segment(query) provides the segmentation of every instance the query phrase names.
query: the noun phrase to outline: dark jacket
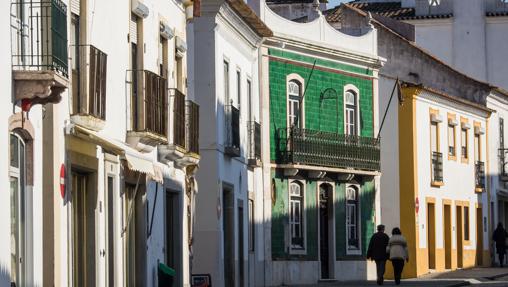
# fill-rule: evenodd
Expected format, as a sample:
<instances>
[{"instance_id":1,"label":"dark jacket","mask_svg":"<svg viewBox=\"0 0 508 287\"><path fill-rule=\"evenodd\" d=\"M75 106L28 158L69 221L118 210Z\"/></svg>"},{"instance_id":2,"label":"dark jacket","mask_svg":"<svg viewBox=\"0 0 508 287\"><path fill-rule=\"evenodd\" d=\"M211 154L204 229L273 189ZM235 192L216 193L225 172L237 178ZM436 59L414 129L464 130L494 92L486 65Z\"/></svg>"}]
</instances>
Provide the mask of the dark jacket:
<instances>
[{"instance_id":1,"label":"dark jacket","mask_svg":"<svg viewBox=\"0 0 508 287\"><path fill-rule=\"evenodd\" d=\"M497 227L493 234L493 240L496 244L496 252L499 254L505 254L506 252L506 238L508 237L508 233L506 231L503 227Z\"/></svg>"},{"instance_id":2,"label":"dark jacket","mask_svg":"<svg viewBox=\"0 0 508 287\"><path fill-rule=\"evenodd\" d=\"M369 245L367 253L367 258L370 259L378 261L376 260L387 260L388 258L388 254L386 250L389 240L389 236L387 235L383 232L376 232L371 238L369 244Z\"/></svg>"}]
</instances>

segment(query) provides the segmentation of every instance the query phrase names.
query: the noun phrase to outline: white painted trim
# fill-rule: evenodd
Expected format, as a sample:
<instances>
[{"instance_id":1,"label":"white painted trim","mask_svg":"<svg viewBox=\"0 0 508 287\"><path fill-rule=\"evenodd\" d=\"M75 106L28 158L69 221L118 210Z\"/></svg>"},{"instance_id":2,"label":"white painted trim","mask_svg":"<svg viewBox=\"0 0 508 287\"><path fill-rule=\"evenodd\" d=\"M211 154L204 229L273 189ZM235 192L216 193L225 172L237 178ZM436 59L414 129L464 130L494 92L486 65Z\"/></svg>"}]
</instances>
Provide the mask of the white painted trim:
<instances>
[{"instance_id":1,"label":"white painted trim","mask_svg":"<svg viewBox=\"0 0 508 287\"><path fill-rule=\"evenodd\" d=\"M295 80L299 82L300 82L301 86L300 87L300 98L303 97L303 94L305 90L305 80L300 75L295 73L292 73L286 76L286 124L287 128L290 128L289 123L289 92L288 85L290 81ZM301 128L305 128L305 109L304 98L301 102L299 109L300 109L300 114L301 118L299 119Z\"/></svg>"},{"instance_id":2,"label":"white painted trim","mask_svg":"<svg viewBox=\"0 0 508 287\"><path fill-rule=\"evenodd\" d=\"M360 101L359 103L360 96L360 92L358 88L355 85L351 84L346 84L343 89L343 122L344 134L346 134L346 106L345 99L347 90L348 91L353 91L356 95L356 101L355 105L356 105L357 134L359 136L361 132L360 112Z\"/></svg>"},{"instance_id":3,"label":"white painted trim","mask_svg":"<svg viewBox=\"0 0 508 287\"><path fill-rule=\"evenodd\" d=\"M288 179L287 191L288 201L288 216L290 216L290 185L295 182L299 183L302 188L303 206L301 207L302 213L302 227L303 245L303 249L293 249L291 245L291 227L289 222L287 230L288 235L287 239L286 246L288 246L289 254L292 255L307 255L307 226L306 221L307 223L306 202L306 181L292 179Z\"/></svg>"},{"instance_id":4,"label":"white painted trim","mask_svg":"<svg viewBox=\"0 0 508 287\"><path fill-rule=\"evenodd\" d=\"M347 241L348 237L348 232L346 222L343 223L346 227L345 231L346 245L345 247L346 251L346 255L361 255L362 253L362 247L361 220L361 186L358 184L349 183L345 185L344 193L345 203L347 206L347 201L346 196L347 188L354 186L357 190L357 198L358 204L357 213L357 217L358 225L357 223L358 237L358 241L359 249L357 250L352 250L348 249L348 245ZM344 220L346 220L345 217ZM347 213L346 216L347 218Z\"/></svg>"}]
</instances>

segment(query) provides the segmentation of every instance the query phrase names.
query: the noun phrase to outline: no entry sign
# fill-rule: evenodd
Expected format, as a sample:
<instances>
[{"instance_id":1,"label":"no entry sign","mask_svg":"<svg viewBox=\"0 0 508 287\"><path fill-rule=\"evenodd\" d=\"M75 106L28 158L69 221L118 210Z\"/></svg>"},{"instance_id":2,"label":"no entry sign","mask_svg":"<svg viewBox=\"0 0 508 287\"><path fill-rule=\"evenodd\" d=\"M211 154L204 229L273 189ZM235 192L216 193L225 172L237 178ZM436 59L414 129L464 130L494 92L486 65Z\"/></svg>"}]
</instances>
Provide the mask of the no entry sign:
<instances>
[{"instance_id":1,"label":"no entry sign","mask_svg":"<svg viewBox=\"0 0 508 287\"><path fill-rule=\"evenodd\" d=\"M66 198L65 197L65 189L66 191L65 184L65 166L66 165L62 164L60 170L60 179L59 177L60 183L60 191L62 199Z\"/></svg>"}]
</instances>

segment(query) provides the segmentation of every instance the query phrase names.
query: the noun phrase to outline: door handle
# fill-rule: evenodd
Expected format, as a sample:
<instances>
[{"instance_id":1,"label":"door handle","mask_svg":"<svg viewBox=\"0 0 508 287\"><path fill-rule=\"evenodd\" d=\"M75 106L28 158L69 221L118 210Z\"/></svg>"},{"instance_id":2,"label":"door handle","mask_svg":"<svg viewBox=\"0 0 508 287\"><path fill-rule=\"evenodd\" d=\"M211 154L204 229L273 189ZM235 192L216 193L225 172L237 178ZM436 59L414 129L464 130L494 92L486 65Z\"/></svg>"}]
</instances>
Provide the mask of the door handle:
<instances>
[{"instance_id":1,"label":"door handle","mask_svg":"<svg viewBox=\"0 0 508 287\"><path fill-rule=\"evenodd\" d=\"M99 256L105 257L105 250L103 249L101 250L100 250L99 254L101 255Z\"/></svg>"}]
</instances>

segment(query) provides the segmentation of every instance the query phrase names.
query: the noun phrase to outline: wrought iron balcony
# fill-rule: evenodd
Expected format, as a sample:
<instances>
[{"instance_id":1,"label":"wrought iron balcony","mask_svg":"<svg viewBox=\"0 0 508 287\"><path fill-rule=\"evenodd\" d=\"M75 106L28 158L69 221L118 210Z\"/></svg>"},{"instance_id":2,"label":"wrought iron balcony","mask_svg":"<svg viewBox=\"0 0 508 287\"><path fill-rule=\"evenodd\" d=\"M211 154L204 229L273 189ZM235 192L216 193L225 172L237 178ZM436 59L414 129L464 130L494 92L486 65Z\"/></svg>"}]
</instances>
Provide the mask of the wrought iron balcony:
<instances>
[{"instance_id":1,"label":"wrought iron balcony","mask_svg":"<svg viewBox=\"0 0 508 287\"><path fill-rule=\"evenodd\" d=\"M103 128L106 117L106 102L107 56L104 52L91 45L71 46L72 61L73 65L71 80L72 80L72 118L74 122L86 126L93 130L99 130Z\"/></svg>"},{"instance_id":2,"label":"wrought iron balcony","mask_svg":"<svg viewBox=\"0 0 508 287\"><path fill-rule=\"evenodd\" d=\"M289 129L279 129L277 135L278 161L282 163L287 163L309 165L337 168L351 168L365 170L380 171L380 144L379 140L375 138L347 135L337 133L297 128L294 127Z\"/></svg>"},{"instance_id":3,"label":"wrought iron balcony","mask_svg":"<svg viewBox=\"0 0 508 287\"><path fill-rule=\"evenodd\" d=\"M239 109L232 105L226 105L225 108L225 144L224 142L225 149L225 153L230 156L235 157L240 157L240 131L239 127L240 117L240 113Z\"/></svg>"},{"instance_id":4,"label":"wrought iron balcony","mask_svg":"<svg viewBox=\"0 0 508 287\"><path fill-rule=\"evenodd\" d=\"M172 143L177 146L184 150L186 149L186 120L185 122L186 111L185 94L175 88L170 88L170 95L173 99L173 121L172 119L173 127L173 138Z\"/></svg>"},{"instance_id":5,"label":"wrought iron balcony","mask_svg":"<svg viewBox=\"0 0 508 287\"><path fill-rule=\"evenodd\" d=\"M168 97L167 80L150 71L144 70L129 70L127 73L126 85L127 83L127 92L130 97L130 115L131 127L127 137L127 141L140 149L147 149L143 146L138 146L139 143L146 145L153 146L167 143L168 127L167 128L168 114Z\"/></svg>"},{"instance_id":6,"label":"wrought iron balcony","mask_svg":"<svg viewBox=\"0 0 508 287\"><path fill-rule=\"evenodd\" d=\"M13 78L15 82L15 101L28 100L33 104L56 103L60 101L60 95L68 85L68 55L67 32L67 6L60 0L43 0L39 1L25 0L17 0L11 4L11 47Z\"/></svg>"},{"instance_id":7,"label":"wrought iron balcony","mask_svg":"<svg viewBox=\"0 0 508 287\"><path fill-rule=\"evenodd\" d=\"M480 161L477 161L475 164L475 187L478 189L484 190L485 186L485 169L484 162Z\"/></svg>"},{"instance_id":8,"label":"wrought iron balcony","mask_svg":"<svg viewBox=\"0 0 508 287\"><path fill-rule=\"evenodd\" d=\"M438 152L432 152L432 160L431 158L432 166L432 182L435 183L439 183L443 182L443 157L442 153Z\"/></svg>"},{"instance_id":9,"label":"wrought iron balcony","mask_svg":"<svg viewBox=\"0 0 508 287\"><path fill-rule=\"evenodd\" d=\"M248 160L248 164L251 166L260 166L261 162L261 127L260 123L253 121L249 121L248 124L249 147Z\"/></svg>"},{"instance_id":10,"label":"wrought iron balcony","mask_svg":"<svg viewBox=\"0 0 508 287\"><path fill-rule=\"evenodd\" d=\"M191 100L187 100L186 103L186 145L188 152L197 155L199 154L199 105Z\"/></svg>"}]
</instances>

